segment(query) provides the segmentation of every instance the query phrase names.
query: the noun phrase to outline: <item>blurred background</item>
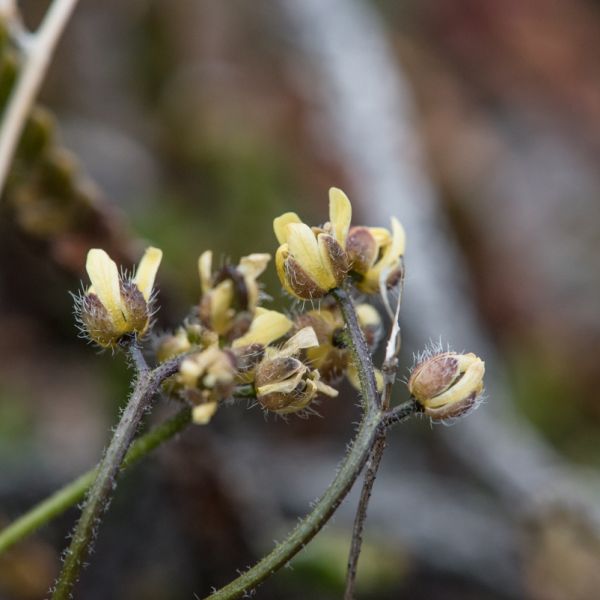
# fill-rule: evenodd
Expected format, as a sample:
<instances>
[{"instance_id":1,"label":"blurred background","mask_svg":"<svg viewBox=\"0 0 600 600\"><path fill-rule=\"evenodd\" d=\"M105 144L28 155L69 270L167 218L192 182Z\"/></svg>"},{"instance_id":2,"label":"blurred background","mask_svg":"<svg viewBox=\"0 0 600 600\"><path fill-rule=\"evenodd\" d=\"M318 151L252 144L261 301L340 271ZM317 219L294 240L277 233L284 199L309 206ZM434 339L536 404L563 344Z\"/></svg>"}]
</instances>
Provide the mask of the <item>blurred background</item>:
<instances>
[{"instance_id":1,"label":"blurred background","mask_svg":"<svg viewBox=\"0 0 600 600\"><path fill-rule=\"evenodd\" d=\"M200 295L195 260L205 248L233 261L250 252L275 252L272 217L292 209L314 224L327 219L327 188L341 186L354 202L355 222L385 226L395 214L408 230L406 293L402 313L404 374L416 352L432 341L482 355L488 368L488 400L477 413L448 428L419 420L393 429L372 500L358 578L360 599L590 600L598 597L600 574L600 402L598 364L600 333L600 4L591 0L398 0L129 1L79 4L51 65L40 100L29 121L0 208L0 524L8 522L97 461L128 390L128 373L122 358L100 353L77 337L69 292L79 290L87 248L101 246L126 264L133 264L149 242L162 248L159 327L175 326ZM83 599L173 599L202 597L271 550L330 482L359 416L354 391L345 387L340 397L320 404L321 418L278 420L240 406L220 411L208 428L193 427L160 449L122 479L78 592ZM351 495L322 534L284 570L258 589L257 598L341 598L356 495ZM78 511L72 509L0 558L0 598L22 600L41 598L59 570L60 552ZM4 104L20 59L4 33L1 40L0 101ZM27 26L35 28L49 3L30 0L20 3ZM271 267L264 278L276 309L286 304ZM174 409L161 400L149 421L158 422ZM398 384L397 400L407 396Z\"/></svg>"}]
</instances>

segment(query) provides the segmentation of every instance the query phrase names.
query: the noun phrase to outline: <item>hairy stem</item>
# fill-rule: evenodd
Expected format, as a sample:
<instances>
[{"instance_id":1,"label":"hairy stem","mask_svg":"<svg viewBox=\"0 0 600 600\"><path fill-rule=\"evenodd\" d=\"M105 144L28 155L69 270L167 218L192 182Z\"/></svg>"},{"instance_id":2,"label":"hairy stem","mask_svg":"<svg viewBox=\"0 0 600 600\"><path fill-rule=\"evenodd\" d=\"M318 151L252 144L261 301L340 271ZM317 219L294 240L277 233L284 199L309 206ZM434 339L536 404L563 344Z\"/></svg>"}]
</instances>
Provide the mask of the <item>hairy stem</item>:
<instances>
[{"instance_id":1,"label":"hairy stem","mask_svg":"<svg viewBox=\"0 0 600 600\"><path fill-rule=\"evenodd\" d=\"M365 475L353 526L352 539L348 559L346 583L344 596L344 600L353 600L354 596L354 587L356 578L358 563L362 546L362 539L364 527L367 515L367 511L373 487L385 448L386 442L385 430L378 433L369 456Z\"/></svg>"},{"instance_id":2,"label":"hairy stem","mask_svg":"<svg viewBox=\"0 0 600 600\"><path fill-rule=\"evenodd\" d=\"M163 364L153 371L148 370L138 347L134 341L129 349L134 363L139 369L134 390L123 412L112 439L97 470L97 475L88 495L82 514L74 530L70 546L66 551L62 571L53 591L52 600L65 600L72 597L72 590L78 579L79 572L87 556L97 530L100 519L115 488L116 478L128 448L143 416L158 386L167 377L175 372L179 365L179 361L175 360Z\"/></svg>"},{"instance_id":3,"label":"hairy stem","mask_svg":"<svg viewBox=\"0 0 600 600\"><path fill-rule=\"evenodd\" d=\"M2 192L8 171L25 122L43 79L57 43L78 0L54 0L46 13L44 19L36 33L29 38L26 46L25 61L11 94L4 112L0 126L0 193Z\"/></svg>"},{"instance_id":4,"label":"hairy stem","mask_svg":"<svg viewBox=\"0 0 600 600\"><path fill-rule=\"evenodd\" d=\"M373 407L377 408L381 407L380 395L377 390L374 367L368 346L359 324L354 304L348 290L341 288L337 288L331 292L337 302L349 332L350 343L350 347L358 372L362 396L363 411Z\"/></svg>"},{"instance_id":5,"label":"hairy stem","mask_svg":"<svg viewBox=\"0 0 600 600\"><path fill-rule=\"evenodd\" d=\"M321 529L333 514L346 496L359 475L371 451L375 438L378 434L382 417L372 361L363 333L359 325L353 301L345 289L336 289L332 293L340 306L349 333L351 350L359 373L364 411L358 432L335 478L309 514L302 520L283 542L279 544L265 557L253 567L221 589L209 596L210 600L230 600L245 595L289 562Z\"/></svg>"},{"instance_id":6,"label":"hairy stem","mask_svg":"<svg viewBox=\"0 0 600 600\"><path fill-rule=\"evenodd\" d=\"M415 399L411 399L401 404L396 406L390 410L384 413L381 422L382 429L386 429L405 420L408 415L418 414L424 412L421 406Z\"/></svg>"},{"instance_id":7,"label":"hairy stem","mask_svg":"<svg viewBox=\"0 0 600 600\"><path fill-rule=\"evenodd\" d=\"M98 471L94 467L38 504L26 513L17 519L0 532L0 554L1 554L51 520L82 500L85 494L94 481ZM191 411L187 408L182 410L162 424L153 429L133 442L125 457L122 466L122 470L131 467L157 447L174 436L188 425L191 420Z\"/></svg>"},{"instance_id":8,"label":"hairy stem","mask_svg":"<svg viewBox=\"0 0 600 600\"><path fill-rule=\"evenodd\" d=\"M366 520L368 507L374 485L386 445L386 429L382 427L377 435L370 454L354 521L351 544L349 552L344 600L353 600L358 564L362 547L363 533ZM392 325L386 348L385 358L382 370L384 389L381 399L381 407L383 411L388 411L391 399L393 383L395 383L401 342L399 319L404 283L404 267L402 267L402 274L398 290L395 309L393 312L389 304L388 291L384 285L381 291L383 299L389 314L392 319Z\"/></svg>"},{"instance_id":9,"label":"hairy stem","mask_svg":"<svg viewBox=\"0 0 600 600\"><path fill-rule=\"evenodd\" d=\"M286 539L275 547L274 550L248 571L208 597L212 600L228 600L242 597L285 565L317 534L333 514L347 494L361 471L367 458L380 421L378 411L372 410L366 413L350 450L339 470L337 475L326 491L314 507L311 513L302 520Z\"/></svg>"}]
</instances>

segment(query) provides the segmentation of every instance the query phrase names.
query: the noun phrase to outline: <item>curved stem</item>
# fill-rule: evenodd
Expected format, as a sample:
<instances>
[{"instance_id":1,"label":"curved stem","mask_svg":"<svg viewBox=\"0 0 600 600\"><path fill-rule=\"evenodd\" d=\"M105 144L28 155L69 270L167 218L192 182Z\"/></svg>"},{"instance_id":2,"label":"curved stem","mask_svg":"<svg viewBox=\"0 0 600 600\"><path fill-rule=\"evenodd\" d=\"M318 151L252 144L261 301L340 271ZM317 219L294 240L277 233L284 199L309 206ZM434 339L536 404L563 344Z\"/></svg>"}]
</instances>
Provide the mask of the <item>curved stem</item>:
<instances>
[{"instance_id":1,"label":"curved stem","mask_svg":"<svg viewBox=\"0 0 600 600\"><path fill-rule=\"evenodd\" d=\"M117 475L129 446L141 420L158 386L167 377L175 372L179 365L179 360L174 360L163 364L153 371L143 368L141 352L134 341L131 346L132 359L136 365L142 365L142 369L138 373L136 384L115 431L113 437L97 470L97 476L87 498L83 511L74 531L70 546L66 551L62 571L53 591L52 600L65 600L72 597L72 590L78 579L79 573L95 537L100 518L106 509L115 486Z\"/></svg>"},{"instance_id":2,"label":"curved stem","mask_svg":"<svg viewBox=\"0 0 600 600\"><path fill-rule=\"evenodd\" d=\"M364 410L358 432L335 478L313 509L288 536L285 540L276 546L270 554L265 557L253 567L224 587L209 596L210 600L229 600L243 596L286 564L316 535L332 515L344 499L359 475L371 451L375 437L379 432L382 415L372 361L363 333L359 325L353 301L346 290L339 288L331 292L337 301L348 329L350 340L350 345L359 375Z\"/></svg>"},{"instance_id":3,"label":"curved stem","mask_svg":"<svg viewBox=\"0 0 600 600\"><path fill-rule=\"evenodd\" d=\"M243 596L289 562L321 529L338 507L349 491L359 474L369 454L374 437L380 422L380 412L371 409L365 415L351 448L335 478L309 515L305 517L286 539L275 547L273 551L248 571L224 587L207 597L211 600L229 600Z\"/></svg>"},{"instance_id":4,"label":"curved stem","mask_svg":"<svg viewBox=\"0 0 600 600\"><path fill-rule=\"evenodd\" d=\"M78 0L54 0L47 12L42 23L36 33L29 38L25 55L25 61L5 109L0 126L0 193L2 192L8 171L25 122L41 84L54 50L66 24Z\"/></svg>"},{"instance_id":5,"label":"curved stem","mask_svg":"<svg viewBox=\"0 0 600 600\"><path fill-rule=\"evenodd\" d=\"M46 523L61 514L81 500L94 481L98 470L94 467L38 504L26 513L14 521L0 532L0 555L4 552ZM131 467L157 447L175 435L187 426L191 420L191 411L186 408L133 442L125 457L122 466L122 470Z\"/></svg>"},{"instance_id":6,"label":"curved stem","mask_svg":"<svg viewBox=\"0 0 600 600\"><path fill-rule=\"evenodd\" d=\"M357 367L362 395L362 400L363 410L373 407L380 408L381 406L380 394L377 390L377 384L375 378L375 373L370 352L364 336L359 324L353 301L348 291L342 288L336 288L331 293L336 300L341 311L349 333L350 341L350 347Z\"/></svg>"},{"instance_id":7,"label":"curved stem","mask_svg":"<svg viewBox=\"0 0 600 600\"><path fill-rule=\"evenodd\" d=\"M352 539L348 560L346 584L344 595L344 600L353 600L354 596L354 588L361 549L364 526L366 519L368 506L379 467L382 459L386 444L386 438L385 431L381 431L377 435L368 459L366 471L353 526Z\"/></svg>"},{"instance_id":8,"label":"curved stem","mask_svg":"<svg viewBox=\"0 0 600 600\"><path fill-rule=\"evenodd\" d=\"M93 468L78 477L39 503L0 531L0 555L45 524L66 511L70 507L81 501L93 482L97 473L97 468ZM191 410L187 408L182 410L164 423L156 427L133 442L123 461L122 470L135 464L159 445L173 437L191 422ZM250 385L239 385L233 394L234 398L248 399L255 396L254 387Z\"/></svg>"},{"instance_id":9,"label":"curved stem","mask_svg":"<svg viewBox=\"0 0 600 600\"><path fill-rule=\"evenodd\" d=\"M373 488L386 446L386 430L383 426L377 435L370 454L355 516L351 544L349 552L344 600L353 600L358 564L362 547L363 533L366 520L368 507ZM395 311L391 310L388 295L388 291L384 285L381 291L385 306L392 320L392 325L386 348L385 358L382 368L382 372L384 387L381 399L381 409L387 413L390 405L392 390L396 377L401 341L399 318L404 282L404 269L402 266L402 273L398 290Z\"/></svg>"}]
</instances>

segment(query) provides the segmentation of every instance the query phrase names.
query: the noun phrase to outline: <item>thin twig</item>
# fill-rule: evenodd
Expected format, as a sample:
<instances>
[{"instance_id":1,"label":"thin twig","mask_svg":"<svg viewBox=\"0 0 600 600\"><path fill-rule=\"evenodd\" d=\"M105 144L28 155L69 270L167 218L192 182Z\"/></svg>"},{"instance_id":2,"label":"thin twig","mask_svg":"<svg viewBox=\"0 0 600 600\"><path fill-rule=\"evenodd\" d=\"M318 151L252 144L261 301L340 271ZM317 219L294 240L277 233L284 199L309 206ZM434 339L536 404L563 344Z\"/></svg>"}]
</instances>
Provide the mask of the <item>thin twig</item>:
<instances>
[{"instance_id":1,"label":"thin twig","mask_svg":"<svg viewBox=\"0 0 600 600\"><path fill-rule=\"evenodd\" d=\"M369 457L353 525L352 539L349 552L344 600L353 600L358 564L362 547L363 533L367 515L368 506L372 493L373 488L386 446L386 428L382 427L376 437ZM392 320L391 328L386 348L384 363L382 368L384 387L381 403L382 410L387 411L389 407L392 393L392 387L395 381L401 342L399 319L404 283L404 269L402 265L402 274L398 288L398 295L394 312L390 309L387 288L383 285L381 291Z\"/></svg>"},{"instance_id":2,"label":"thin twig","mask_svg":"<svg viewBox=\"0 0 600 600\"><path fill-rule=\"evenodd\" d=\"M115 488L116 478L128 448L143 416L160 383L167 377L176 372L179 367L180 360L175 359L163 364L153 371L143 370L139 372L134 389L104 456L97 470L97 476L88 496L80 518L74 530L70 546L66 551L63 566L52 595L53 600L66 600L72 597L72 590L78 580L79 572L84 562L97 531L99 521ZM140 350L133 341L131 352L135 363L142 359Z\"/></svg>"},{"instance_id":3,"label":"thin twig","mask_svg":"<svg viewBox=\"0 0 600 600\"><path fill-rule=\"evenodd\" d=\"M364 336L360 327L354 305L348 290L341 288L337 288L331 292L337 302L349 332L350 336L350 346L356 366L358 372L362 396L362 402L363 410L368 410L373 407L377 408L381 408L381 400L380 395L377 389L377 384L375 378L375 373L370 352Z\"/></svg>"},{"instance_id":4,"label":"thin twig","mask_svg":"<svg viewBox=\"0 0 600 600\"><path fill-rule=\"evenodd\" d=\"M26 47L25 60L6 107L0 126L0 195L3 190L9 168L27 117L46 73L48 65L65 26L78 0L54 0L47 12L37 32L29 38Z\"/></svg>"},{"instance_id":5,"label":"thin twig","mask_svg":"<svg viewBox=\"0 0 600 600\"><path fill-rule=\"evenodd\" d=\"M0 532L0 555L14 545L83 499L85 494L94 481L97 473L97 468L93 468L82 475L39 503ZM174 416L156 427L133 442L124 459L121 470L131 467L157 447L174 436L188 425L191 421L191 410L187 408L180 411Z\"/></svg>"},{"instance_id":6,"label":"thin twig","mask_svg":"<svg viewBox=\"0 0 600 600\"><path fill-rule=\"evenodd\" d=\"M411 399L397 406L383 414L381 422L381 429L388 429L392 426L403 422L409 416L423 412L423 410L419 403L415 400Z\"/></svg>"},{"instance_id":7,"label":"thin twig","mask_svg":"<svg viewBox=\"0 0 600 600\"><path fill-rule=\"evenodd\" d=\"M250 569L224 587L209 596L210 600L231 600L245 595L287 563L316 535L329 519L344 499L359 475L369 455L379 428L382 416L372 362L369 350L358 322L353 301L346 290L336 289L332 293L339 305L350 336L350 347L359 374L364 410L358 432L335 478L312 510L296 527L285 540L276 546L271 553Z\"/></svg>"},{"instance_id":8,"label":"thin twig","mask_svg":"<svg viewBox=\"0 0 600 600\"><path fill-rule=\"evenodd\" d=\"M93 468L70 482L19 517L0 532L0 555L11 547L37 530L37 529L63 513L72 506L81 501L93 482L97 472L97 468ZM173 437L191 422L191 412L190 408L185 408L164 423L156 427L133 442L125 457L121 470L133 465L159 445ZM250 385L239 385L233 393L233 398L247 399L255 397L254 387Z\"/></svg>"},{"instance_id":9,"label":"thin twig","mask_svg":"<svg viewBox=\"0 0 600 600\"><path fill-rule=\"evenodd\" d=\"M362 544L362 536L366 519L368 506L374 484L383 455L385 449L386 441L385 430L378 433L370 453L365 474L362 488L353 526L352 539L348 559L346 583L344 596L344 600L353 600L354 596L354 588L357 570Z\"/></svg>"}]
</instances>

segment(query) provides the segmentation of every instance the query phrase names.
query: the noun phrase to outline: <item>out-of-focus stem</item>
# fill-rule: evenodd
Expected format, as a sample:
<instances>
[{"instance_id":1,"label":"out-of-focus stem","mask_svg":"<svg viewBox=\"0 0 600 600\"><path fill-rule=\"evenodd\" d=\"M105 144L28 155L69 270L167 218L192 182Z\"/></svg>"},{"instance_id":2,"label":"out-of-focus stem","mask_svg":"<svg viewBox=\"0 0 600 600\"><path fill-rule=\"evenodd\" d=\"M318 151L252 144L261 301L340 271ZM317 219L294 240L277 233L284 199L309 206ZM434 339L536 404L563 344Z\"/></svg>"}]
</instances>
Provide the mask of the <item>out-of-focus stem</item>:
<instances>
[{"instance_id":1,"label":"out-of-focus stem","mask_svg":"<svg viewBox=\"0 0 600 600\"><path fill-rule=\"evenodd\" d=\"M51 58L66 24L78 0L54 0L47 12L39 28L36 33L27 38L27 43L25 47L25 60L11 94L4 112L0 126L0 194L2 193L12 159L26 120L42 82Z\"/></svg>"},{"instance_id":2,"label":"out-of-focus stem","mask_svg":"<svg viewBox=\"0 0 600 600\"><path fill-rule=\"evenodd\" d=\"M83 474L38 504L26 513L17 519L0 532L0 554L7 550L42 526L74 505L82 500L85 494L94 481L98 470L94 468ZM174 436L188 425L191 420L191 411L187 408L182 410L162 424L153 429L133 442L125 457L122 466L122 470L131 467L157 447Z\"/></svg>"}]
</instances>

